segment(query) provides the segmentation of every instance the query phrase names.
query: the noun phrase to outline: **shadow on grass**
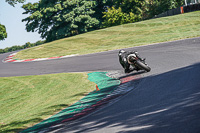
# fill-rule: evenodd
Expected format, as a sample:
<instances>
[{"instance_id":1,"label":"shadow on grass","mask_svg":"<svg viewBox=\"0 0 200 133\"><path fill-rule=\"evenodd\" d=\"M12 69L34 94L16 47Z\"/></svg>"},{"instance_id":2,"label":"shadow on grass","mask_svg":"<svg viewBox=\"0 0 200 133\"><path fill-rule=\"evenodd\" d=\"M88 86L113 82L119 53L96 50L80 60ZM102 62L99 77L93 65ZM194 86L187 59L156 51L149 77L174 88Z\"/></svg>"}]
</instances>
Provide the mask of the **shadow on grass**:
<instances>
[{"instance_id":1,"label":"shadow on grass","mask_svg":"<svg viewBox=\"0 0 200 133\"><path fill-rule=\"evenodd\" d=\"M101 86L104 87L99 90L101 91L94 91L88 94L83 98L74 104L62 110L58 113L43 121L29 128L22 131L20 132L38 132L45 129L57 124L68 121L68 119L72 120L77 119L86 115L91 112L100 107L100 105L98 106L91 106L96 104L100 101L113 91L118 85L113 85L106 87L102 84ZM67 105L63 104L65 105L56 105L49 108L49 109L58 108ZM106 79L109 83L113 84L113 82L116 82L116 79ZM50 112L44 112L40 114L38 115L44 115L51 114ZM77 95L81 96L86 94L82 93L78 93L80 94L76 94L77 97ZM102 106L105 103L101 103ZM104 82L103 80L100 82ZM87 108L87 112L86 110ZM83 114L85 115L82 115Z\"/></svg>"},{"instance_id":2,"label":"shadow on grass","mask_svg":"<svg viewBox=\"0 0 200 133\"><path fill-rule=\"evenodd\" d=\"M23 129L21 128L16 128L19 127L24 127L22 126L28 123L36 123L42 120L43 119L37 118L32 119L23 121L17 121L4 125L0 125L1 131L1 133L17 132L19 132Z\"/></svg>"},{"instance_id":3,"label":"shadow on grass","mask_svg":"<svg viewBox=\"0 0 200 133\"><path fill-rule=\"evenodd\" d=\"M186 133L200 133L200 81L200 63L192 65L163 73L146 77L143 78L138 88L131 92L122 99L108 108L104 109L99 112L84 119L80 119L74 125L73 123L69 125L67 123L55 130L58 132L76 132L74 133L83 132L101 132L102 130L105 132L114 131L117 133L131 133L135 132L140 133L170 133L179 133L177 132Z\"/></svg>"},{"instance_id":4,"label":"shadow on grass","mask_svg":"<svg viewBox=\"0 0 200 133\"><path fill-rule=\"evenodd\" d=\"M0 129L3 130L0 132L4 133L13 132L19 132L23 130L23 128L17 128L18 127L22 127L26 124L31 123L37 123L43 120L44 119L39 118L35 118L33 119L22 121L17 121L4 125L0 125ZM58 110L64 109L62 108L69 106L66 104L59 104L61 105L56 105L48 107L48 108L46 109L50 111L43 112L39 114L36 115L38 116L44 116L51 115L55 112L60 111ZM16 127L16 128L12 128L15 127Z\"/></svg>"},{"instance_id":5,"label":"shadow on grass","mask_svg":"<svg viewBox=\"0 0 200 133\"><path fill-rule=\"evenodd\" d=\"M86 96L88 94L84 92L82 92L77 94L71 96L71 97L82 96Z\"/></svg>"}]
</instances>

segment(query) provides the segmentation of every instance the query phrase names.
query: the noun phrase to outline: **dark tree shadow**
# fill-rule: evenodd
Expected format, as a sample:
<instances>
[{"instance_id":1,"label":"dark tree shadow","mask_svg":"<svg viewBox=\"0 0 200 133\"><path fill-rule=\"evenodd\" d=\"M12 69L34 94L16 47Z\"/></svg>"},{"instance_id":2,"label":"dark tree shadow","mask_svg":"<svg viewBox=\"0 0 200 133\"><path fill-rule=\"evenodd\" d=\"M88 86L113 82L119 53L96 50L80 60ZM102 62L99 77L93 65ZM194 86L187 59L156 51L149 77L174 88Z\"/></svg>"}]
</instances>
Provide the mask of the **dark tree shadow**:
<instances>
[{"instance_id":1,"label":"dark tree shadow","mask_svg":"<svg viewBox=\"0 0 200 133\"><path fill-rule=\"evenodd\" d=\"M77 114L82 112L83 110L87 108L91 108L91 106L95 104L107 96L113 89L117 87L117 85L113 85L113 86L106 87L100 89L102 90L90 92L87 96L83 98L74 104L62 110L58 113L47 119L42 121L34 126L21 131L22 132L26 133L27 132L38 132L42 130L47 130L45 129L58 124L59 124L69 118L77 119L84 116L85 115L77 115ZM91 112L100 107L101 106L93 106L91 110L83 112L86 115ZM65 103L60 105L57 105L49 107L49 109L53 109L58 108L65 106L66 107ZM38 116L42 115L51 114L53 113L48 111L47 112L43 112ZM84 95L81 93L77 94L80 95ZM102 105L105 103L101 103Z\"/></svg>"},{"instance_id":2,"label":"dark tree shadow","mask_svg":"<svg viewBox=\"0 0 200 133\"><path fill-rule=\"evenodd\" d=\"M166 72L161 74L144 77L138 86L138 88L129 93L118 102L84 119L77 120L76 123L67 123L60 126L56 131L59 132L90 132L111 131L119 133L130 133L134 132L141 133L199 133L200 131L200 67L200 63L189 66ZM119 129L116 131L111 128ZM101 130L103 129L110 129L108 130Z\"/></svg>"}]
</instances>

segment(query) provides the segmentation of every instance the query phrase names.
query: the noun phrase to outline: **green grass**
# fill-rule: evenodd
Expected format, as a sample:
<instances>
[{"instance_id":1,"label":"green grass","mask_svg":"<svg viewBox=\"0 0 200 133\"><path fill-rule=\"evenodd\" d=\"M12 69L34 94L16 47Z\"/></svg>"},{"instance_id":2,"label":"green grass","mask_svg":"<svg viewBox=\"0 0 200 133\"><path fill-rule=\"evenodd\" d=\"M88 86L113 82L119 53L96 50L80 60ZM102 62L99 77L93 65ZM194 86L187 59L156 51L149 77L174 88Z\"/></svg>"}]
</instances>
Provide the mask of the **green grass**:
<instances>
[{"instance_id":1,"label":"green grass","mask_svg":"<svg viewBox=\"0 0 200 133\"><path fill-rule=\"evenodd\" d=\"M149 20L140 22L122 25L94 31L63 39L44 44L45 45L38 46L30 49L24 50L18 53L15 58L22 59L42 58L59 56L75 54L85 54L98 52L117 49L124 48L132 47L141 45L145 45L155 43L170 41L188 38L196 37L200 37L200 11L189 13L179 15Z\"/></svg>"},{"instance_id":2,"label":"green grass","mask_svg":"<svg viewBox=\"0 0 200 133\"><path fill-rule=\"evenodd\" d=\"M10 132L17 132L36 123L37 123L44 119L49 117L56 112L76 102L90 92L94 90L94 83L90 82L86 73L64 73L62 74L54 74L34 76L10 77L1 77L0 80L0 131L5 133Z\"/></svg>"},{"instance_id":3,"label":"green grass","mask_svg":"<svg viewBox=\"0 0 200 133\"><path fill-rule=\"evenodd\" d=\"M49 117L56 112L74 103L80 99L86 94L94 89L94 84L87 79L87 73L70 73L66 74L54 74L34 76L10 77L0 77L0 132L16 132L41 121L44 119ZM149 44L176 40L200 36L200 11L194 12L180 15L168 17L149 20L136 23L129 24L112 27L91 32L59 40L29 49L21 51L17 54L15 58L22 59L42 58L75 54L85 54L130 47Z\"/></svg>"}]
</instances>

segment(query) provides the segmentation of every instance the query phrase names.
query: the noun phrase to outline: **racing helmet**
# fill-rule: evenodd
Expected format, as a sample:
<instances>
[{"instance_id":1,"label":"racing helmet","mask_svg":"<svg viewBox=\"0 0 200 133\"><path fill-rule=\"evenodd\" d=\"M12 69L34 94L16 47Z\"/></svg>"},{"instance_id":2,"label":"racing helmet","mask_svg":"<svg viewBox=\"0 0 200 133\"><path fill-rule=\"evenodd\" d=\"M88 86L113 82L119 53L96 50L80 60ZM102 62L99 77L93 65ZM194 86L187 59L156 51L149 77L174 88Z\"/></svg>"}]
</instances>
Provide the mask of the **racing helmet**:
<instances>
[{"instance_id":1,"label":"racing helmet","mask_svg":"<svg viewBox=\"0 0 200 133\"><path fill-rule=\"evenodd\" d=\"M121 53L125 53L125 49L124 51L123 49L119 51L119 55Z\"/></svg>"}]
</instances>

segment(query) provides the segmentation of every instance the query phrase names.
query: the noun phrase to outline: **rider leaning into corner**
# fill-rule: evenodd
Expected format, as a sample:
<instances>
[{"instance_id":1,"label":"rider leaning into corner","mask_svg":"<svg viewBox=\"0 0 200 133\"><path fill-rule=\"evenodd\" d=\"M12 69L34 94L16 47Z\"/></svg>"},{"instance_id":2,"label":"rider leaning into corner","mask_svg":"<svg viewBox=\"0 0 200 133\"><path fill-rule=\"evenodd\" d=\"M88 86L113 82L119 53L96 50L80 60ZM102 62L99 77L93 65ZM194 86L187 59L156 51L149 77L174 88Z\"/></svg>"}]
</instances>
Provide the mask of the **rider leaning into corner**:
<instances>
[{"instance_id":1,"label":"rider leaning into corner","mask_svg":"<svg viewBox=\"0 0 200 133\"><path fill-rule=\"evenodd\" d=\"M128 56L132 54L135 54L137 57L138 58L141 60L145 60L146 59L142 59L139 55L137 51L130 51L120 50L118 55L119 57L119 61L122 66L124 69L125 73L128 73L134 70L134 68L132 69L131 70L130 65L128 61Z\"/></svg>"}]
</instances>

